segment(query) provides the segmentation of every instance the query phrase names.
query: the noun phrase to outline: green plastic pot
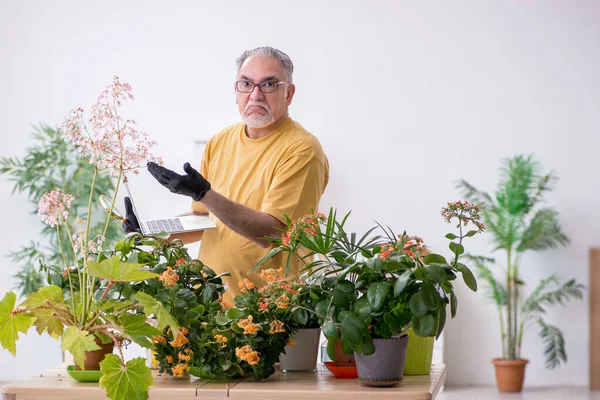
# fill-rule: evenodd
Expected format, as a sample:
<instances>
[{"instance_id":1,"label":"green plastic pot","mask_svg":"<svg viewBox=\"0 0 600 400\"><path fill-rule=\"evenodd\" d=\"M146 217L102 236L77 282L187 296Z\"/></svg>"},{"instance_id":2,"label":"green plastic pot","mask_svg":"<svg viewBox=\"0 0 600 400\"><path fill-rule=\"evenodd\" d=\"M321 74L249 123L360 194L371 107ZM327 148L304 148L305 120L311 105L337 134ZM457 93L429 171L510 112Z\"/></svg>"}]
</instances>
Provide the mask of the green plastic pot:
<instances>
[{"instance_id":1,"label":"green plastic pot","mask_svg":"<svg viewBox=\"0 0 600 400\"><path fill-rule=\"evenodd\" d=\"M409 338L403 373L405 375L426 375L430 373L431 369L434 341L434 337L420 337L415 334L411 328L408 332Z\"/></svg>"}]
</instances>

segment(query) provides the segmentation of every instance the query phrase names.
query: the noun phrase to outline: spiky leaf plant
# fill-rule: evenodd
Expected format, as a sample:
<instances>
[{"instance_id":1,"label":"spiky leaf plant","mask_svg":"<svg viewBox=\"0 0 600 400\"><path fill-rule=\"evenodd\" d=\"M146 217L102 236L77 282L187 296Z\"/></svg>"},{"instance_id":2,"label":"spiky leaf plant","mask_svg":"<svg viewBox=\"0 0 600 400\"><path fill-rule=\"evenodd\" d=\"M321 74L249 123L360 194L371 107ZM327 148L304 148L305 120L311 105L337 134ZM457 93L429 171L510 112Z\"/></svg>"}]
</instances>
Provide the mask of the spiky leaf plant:
<instances>
[{"instance_id":1,"label":"spiky leaf plant","mask_svg":"<svg viewBox=\"0 0 600 400\"><path fill-rule=\"evenodd\" d=\"M567 245L569 241L558 220L558 212L551 208L541 206L545 193L551 191L558 179L553 173L543 174L539 163L530 156L518 155L504 161L500 171L500 178L496 192L492 195L479 190L464 180L458 182L458 187L467 199L482 205L484 222L492 236L492 241L495 246L494 251L503 251L505 265L492 258L477 256L470 256L481 278L488 284L489 296L497 306L500 324L503 359L520 359L524 331L534 323L540 327L540 335L545 345L546 367L552 369L567 361L563 334L557 327L547 324L543 318L549 306L559 304L563 305L568 301L575 298L581 299L583 286L572 279L563 284L555 274L540 281L530 295L524 300L521 296L524 284L519 275L521 256L529 250L538 252ZM493 269L502 271L502 279L498 279L494 274Z\"/></svg>"}]
</instances>

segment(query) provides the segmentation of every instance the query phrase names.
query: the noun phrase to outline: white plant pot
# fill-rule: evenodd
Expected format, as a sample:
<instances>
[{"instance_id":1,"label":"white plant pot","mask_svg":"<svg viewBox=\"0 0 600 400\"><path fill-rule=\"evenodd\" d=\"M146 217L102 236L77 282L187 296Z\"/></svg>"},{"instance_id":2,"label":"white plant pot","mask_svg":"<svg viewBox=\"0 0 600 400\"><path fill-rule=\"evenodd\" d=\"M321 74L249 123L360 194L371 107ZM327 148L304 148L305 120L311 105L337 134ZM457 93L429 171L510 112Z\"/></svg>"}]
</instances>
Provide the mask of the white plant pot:
<instances>
[{"instance_id":1,"label":"white plant pot","mask_svg":"<svg viewBox=\"0 0 600 400\"><path fill-rule=\"evenodd\" d=\"M311 329L299 329L291 339L295 342L295 346L285 346L285 354L283 353L279 356L280 369L284 372L298 371L309 372L315 372L316 368L319 348L319 344L321 328L315 328Z\"/></svg>"}]
</instances>

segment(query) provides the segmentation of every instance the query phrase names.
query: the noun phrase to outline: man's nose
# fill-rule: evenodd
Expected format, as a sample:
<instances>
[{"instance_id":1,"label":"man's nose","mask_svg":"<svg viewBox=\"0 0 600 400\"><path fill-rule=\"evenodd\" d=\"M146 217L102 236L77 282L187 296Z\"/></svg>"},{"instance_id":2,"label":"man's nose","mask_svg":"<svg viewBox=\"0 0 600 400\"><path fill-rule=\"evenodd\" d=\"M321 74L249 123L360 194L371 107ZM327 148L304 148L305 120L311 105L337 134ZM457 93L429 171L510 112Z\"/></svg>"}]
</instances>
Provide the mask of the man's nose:
<instances>
[{"instance_id":1,"label":"man's nose","mask_svg":"<svg viewBox=\"0 0 600 400\"><path fill-rule=\"evenodd\" d=\"M251 93L250 98L251 100L258 101L264 99L264 95L260 90L259 86L257 85L256 85Z\"/></svg>"}]
</instances>

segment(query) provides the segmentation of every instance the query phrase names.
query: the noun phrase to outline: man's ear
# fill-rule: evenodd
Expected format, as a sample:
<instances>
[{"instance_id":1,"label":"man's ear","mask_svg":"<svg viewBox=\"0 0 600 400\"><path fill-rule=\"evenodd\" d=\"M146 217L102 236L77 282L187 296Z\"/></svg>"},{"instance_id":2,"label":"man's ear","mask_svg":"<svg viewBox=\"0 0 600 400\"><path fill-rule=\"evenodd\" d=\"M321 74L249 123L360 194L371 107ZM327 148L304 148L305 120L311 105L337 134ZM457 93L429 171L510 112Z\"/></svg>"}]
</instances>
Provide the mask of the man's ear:
<instances>
[{"instance_id":1,"label":"man's ear","mask_svg":"<svg viewBox=\"0 0 600 400\"><path fill-rule=\"evenodd\" d=\"M295 93L295 86L294 84L290 84L287 89L286 98L286 102L288 106L291 105L293 97Z\"/></svg>"}]
</instances>

